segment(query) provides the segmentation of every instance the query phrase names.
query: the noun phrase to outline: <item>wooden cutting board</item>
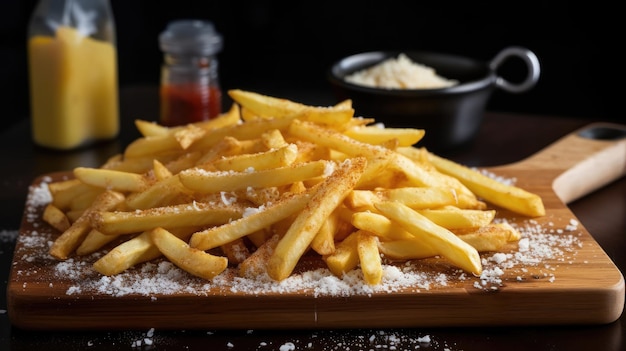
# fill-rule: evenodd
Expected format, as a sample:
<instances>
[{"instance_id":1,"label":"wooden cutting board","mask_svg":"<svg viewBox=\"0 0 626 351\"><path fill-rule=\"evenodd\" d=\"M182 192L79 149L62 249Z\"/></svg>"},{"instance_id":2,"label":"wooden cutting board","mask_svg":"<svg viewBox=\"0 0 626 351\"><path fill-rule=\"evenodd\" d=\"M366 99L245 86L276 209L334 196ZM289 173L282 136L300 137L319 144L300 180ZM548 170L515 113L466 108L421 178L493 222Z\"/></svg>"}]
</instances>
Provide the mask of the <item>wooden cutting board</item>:
<instances>
[{"instance_id":1,"label":"wooden cutting board","mask_svg":"<svg viewBox=\"0 0 626 351\"><path fill-rule=\"evenodd\" d=\"M55 232L39 219L44 205L33 205L41 182L67 177L69 173L46 175L35 180L30 191L16 248L8 286L8 312L12 323L20 328L77 330L84 329L208 329L237 328L241 329L354 328L583 324L604 324L617 320L623 312L625 292L623 275L590 234L576 219L566 204L626 174L626 126L611 124L593 124L564 137L536 155L516 163L489 168L489 172L504 178L515 179L517 185L542 196L547 213L545 217L530 220L498 208L498 217L521 229L527 238L504 250L509 256L491 253L483 254L486 272L484 277L473 277L452 268L441 259L428 259L401 266L395 272L402 277L385 285L385 292L355 287L356 292L344 294L306 288L273 285L275 289L249 291L238 285L209 284L171 269L152 275L140 270L164 268L154 263L137 268L122 282L101 277L89 268L97 256L60 263L46 253ZM305 257L298 268L299 273L323 267L319 259ZM308 281L320 286L337 284L313 275ZM401 273L405 268L412 272L408 280Z\"/></svg>"}]
</instances>

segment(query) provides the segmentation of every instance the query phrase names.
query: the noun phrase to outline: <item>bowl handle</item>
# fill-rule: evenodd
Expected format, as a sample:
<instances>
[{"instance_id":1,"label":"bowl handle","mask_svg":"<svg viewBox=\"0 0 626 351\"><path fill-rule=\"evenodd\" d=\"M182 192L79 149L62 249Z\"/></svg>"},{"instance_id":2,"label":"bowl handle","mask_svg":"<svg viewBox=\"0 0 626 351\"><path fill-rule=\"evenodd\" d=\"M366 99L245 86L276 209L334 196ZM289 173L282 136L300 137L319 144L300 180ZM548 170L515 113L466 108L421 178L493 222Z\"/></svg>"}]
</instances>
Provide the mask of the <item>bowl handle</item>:
<instances>
[{"instance_id":1,"label":"bowl handle","mask_svg":"<svg viewBox=\"0 0 626 351\"><path fill-rule=\"evenodd\" d=\"M491 61L489 64L490 69L494 72L508 59L514 57L518 57L522 59L527 66L528 72L526 79L520 83L514 84L497 75L495 83L497 87L512 93L520 93L531 89L538 81L540 73L540 67L538 58L533 52L525 48L513 46L515 47L508 47L499 52Z\"/></svg>"}]
</instances>

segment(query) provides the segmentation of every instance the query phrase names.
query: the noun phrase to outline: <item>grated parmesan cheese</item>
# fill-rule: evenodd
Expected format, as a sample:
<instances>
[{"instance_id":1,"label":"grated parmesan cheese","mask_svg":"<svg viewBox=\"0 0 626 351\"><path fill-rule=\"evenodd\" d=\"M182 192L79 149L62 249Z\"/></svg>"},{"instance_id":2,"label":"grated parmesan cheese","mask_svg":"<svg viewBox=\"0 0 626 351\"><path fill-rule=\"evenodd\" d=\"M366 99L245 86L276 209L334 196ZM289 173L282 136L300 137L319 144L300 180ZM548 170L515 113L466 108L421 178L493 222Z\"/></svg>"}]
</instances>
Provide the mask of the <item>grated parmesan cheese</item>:
<instances>
[{"instance_id":1,"label":"grated parmesan cheese","mask_svg":"<svg viewBox=\"0 0 626 351\"><path fill-rule=\"evenodd\" d=\"M450 87L458 84L457 80L448 79L438 75L433 68L413 61L405 54L403 53L396 58L390 58L372 67L354 73L345 77L347 82L359 85L387 89L430 89Z\"/></svg>"}]
</instances>

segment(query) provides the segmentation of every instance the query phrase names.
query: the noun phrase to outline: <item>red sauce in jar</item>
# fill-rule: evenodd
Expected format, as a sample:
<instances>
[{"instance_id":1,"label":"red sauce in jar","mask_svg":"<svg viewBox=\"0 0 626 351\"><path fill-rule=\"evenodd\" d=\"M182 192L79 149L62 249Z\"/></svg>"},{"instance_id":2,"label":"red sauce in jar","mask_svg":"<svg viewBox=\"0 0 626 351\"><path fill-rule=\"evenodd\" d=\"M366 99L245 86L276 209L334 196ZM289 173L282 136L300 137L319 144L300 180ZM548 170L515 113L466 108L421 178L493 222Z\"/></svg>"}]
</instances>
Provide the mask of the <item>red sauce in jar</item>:
<instances>
[{"instance_id":1,"label":"red sauce in jar","mask_svg":"<svg viewBox=\"0 0 626 351\"><path fill-rule=\"evenodd\" d=\"M221 112L221 102L222 94L220 89L215 86L203 86L198 84L188 83L189 84L163 85L160 90L161 108L161 114L160 123L165 126L174 126L187 124L207 120L218 116Z\"/></svg>"}]
</instances>

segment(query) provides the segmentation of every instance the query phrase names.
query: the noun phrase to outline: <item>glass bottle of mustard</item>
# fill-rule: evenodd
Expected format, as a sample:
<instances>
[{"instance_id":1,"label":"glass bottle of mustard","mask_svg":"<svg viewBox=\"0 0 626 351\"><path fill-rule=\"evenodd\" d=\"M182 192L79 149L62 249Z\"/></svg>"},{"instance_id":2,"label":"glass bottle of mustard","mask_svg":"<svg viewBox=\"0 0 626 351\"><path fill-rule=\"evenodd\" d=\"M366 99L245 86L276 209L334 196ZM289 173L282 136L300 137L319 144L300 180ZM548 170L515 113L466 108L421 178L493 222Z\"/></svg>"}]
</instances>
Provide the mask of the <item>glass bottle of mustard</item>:
<instances>
[{"instance_id":1,"label":"glass bottle of mustard","mask_svg":"<svg viewBox=\"0 0 626 351\"><path fill-rule=\"evenodd\" d=\"M28 43L29 74L30 82L32 135L35 143L47 148L66 150L81 147L99 140L111 139L117 136L119 129L117 58L114 23L111 8L108 0L41 0L36 7L29 24Z\"/></svg>"}]
</instances>

